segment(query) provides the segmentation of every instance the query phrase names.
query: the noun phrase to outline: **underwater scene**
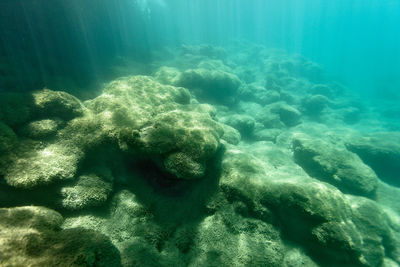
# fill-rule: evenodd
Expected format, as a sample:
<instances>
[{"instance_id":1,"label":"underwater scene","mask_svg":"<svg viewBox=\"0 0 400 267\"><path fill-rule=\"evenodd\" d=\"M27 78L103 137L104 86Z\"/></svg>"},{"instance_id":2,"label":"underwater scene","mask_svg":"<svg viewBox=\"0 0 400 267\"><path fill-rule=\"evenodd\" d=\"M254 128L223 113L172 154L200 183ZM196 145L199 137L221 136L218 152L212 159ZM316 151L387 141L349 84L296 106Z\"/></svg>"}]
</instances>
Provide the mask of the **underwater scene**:
<instances>
[{"instance_id":1,"label":"underwater scene","mask_svg":"<svg viewBox=\"0 0 400 267\"><path fill-rule=\"evenodd\" d=\"M393 0L30 0L0 0L0 267L94 266L115 267L190 266L353 267L400 267L400 1Z\"/></svg>"}]
</instances>

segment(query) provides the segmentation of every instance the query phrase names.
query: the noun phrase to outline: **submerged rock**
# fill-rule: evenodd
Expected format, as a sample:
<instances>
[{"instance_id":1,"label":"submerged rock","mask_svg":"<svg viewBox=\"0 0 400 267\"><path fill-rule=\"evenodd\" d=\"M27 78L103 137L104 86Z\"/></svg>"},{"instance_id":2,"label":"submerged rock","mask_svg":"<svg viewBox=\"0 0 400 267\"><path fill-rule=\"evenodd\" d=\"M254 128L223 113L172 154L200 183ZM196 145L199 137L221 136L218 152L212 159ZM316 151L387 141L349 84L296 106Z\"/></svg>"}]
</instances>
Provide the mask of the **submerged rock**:
<instances>
[{"instance_id":1,"label":"submerged rock","mask_svg":"<svg viewBox=\"0 0 400 267\"><path fill-rule=\"evenodd\" d=\"M48 119L44 119L44 120L35 121L31 122L22 130L24 135L34 139L39 139L49 137L55 135L57 131L60 121Z\"/></svg>"},{"instance_id":2,"label":"submerged rock","mask_svg":"<svg viewBox=\"0 0 400 267\"><path fill-rule=\"evenodd\" d=\"M111 181L104 180L98 176L94 174L90 174L88 175L83 175L79 177L74 185L72 186L63 187L61 190L62 200L62 206L67 209L74 210L79 210L92 207L100 206L104 204L107 200L109 196L112 191L112 185Z\"/></svg>"},{"instance_id":3,"label":"submerged rock","mask_svg":"<svg viewBox=\"0 0 400 267\"><path fill-rule=\"evenodd\" d=\"M83 107L81 103L78 99L71 95L65 92L61 91L53 91L48 89L44 89L33 93L33 97L34 107L35 111L42 116L51 117L57 117L66 120L72 119L72 118L83 115Z\"/></svg>"},{"instance_id":4,"label":"submerged rock","mask_svg":"<svg viewBox=\"0 0 400 267\"><path fill-rule=\"evenodd\" d=\"M57 181L73 179L75 175L78 165L84 155L83 152L76 148L68 146L68 144L56 143L43 146L39 143L31 142L21 142L19 145L19 151L9 159L11 164L6 169L4 176L7 183L10 185L15 187L28 189L38 186L51 184Z\"/></svg>"},{"instance_id":5,"label":"submerged rock","mask_svg":"<svg viewBox=\"0 0 400 267\"><path fill-rule=\"evenodd\" d=\"M165 170L179 178L190 179L203 177L206 167L206 163L216 152L219 145L219 139L223 133L223 128L211 117L208 109L201 108L195 104L189 104L190 96L189 92L183 88L162 85L145 76L135 76L110 83L103 94L88 103L88 108L103 118L105 124L109 130L108 135L112 138L117 137L117 141L121 149L128 153L136 154L141 153L147 156L154 157L156 162L158 158L162 159Z\"/></svg>"},{"instance_id":6,"label":"submerged rock","mask_svg":"<svg viewBox=\"0 0 400 267\"><path fill-rule=\"evenodd\" d=\"M222 124L224 132L223 136L220 138L231 144L236 145L240 142L241 138L241 135L238 130L228 125L224 124Z\"/></svg>"},{"instance_id":7,"label":"submerged rock","mask_svg":"<svg viewBox=\"0 0 400 267\"><path fill-rule=\"evenodd\" d=\"M240 80L236 75L226 72L218 70L213 70L203 69L192 69L184 71L181 75L177 85L182 86L186 88L193 89L200 89L197 92L198 95L203 98L222 103L232 103L233 99L231 98L235 96L240 85Z\"/></svg>"},{"instance_id":8,"label":"submerged rock","mask_svg":"<svg viewBox=\"0 0 400 267\"><path fill-rule=\"evenodd\" d=\"M379 178L388 183L396 186L400 186L400 132L383 132L370 135L371 136L353 138L347 142L347 148L355 153L367 164L375 171Z\"/></svg>"},{"instance_id":9,"label":"submerged rock","mask_svg":"<svg viewBox=\"0 0 400 267\"><path fill-rule=\"evenodd\" d=\"M378 184L378 179L375 173L371 168L364 164L360 158L355 154L346 150L345 148L337 148L327 142L304 135L296 135L293 140L294 159L309 175L318 179L330 183L346 193L371 197L373 196Z\"/></svg>"},{"instance_id":10,"label":"submerged rock","mask_svg":"<svg viewBox=\"0 0 400 267\"><path fill-rule=\"evenodd\" d=\"M235 115L226 116L221 118L220 121L234 128L239 131L242 136L247 136L245 137L251 136L254 130L255 126L255 121L253 117L249 115L243 114L233 114Z\"/></svg>"},{"instance_id":11,"label":"submerged rock","mask_svg":"<svg viewBox=\"0 0 400 267\"><path fill-rule=\"evenodd\" d=\"M5 266L121 266L121 261L119 253L107 237L93 230L86 230L77 228L65 230L60 229L63 219L61 215L54 211L43 207L31 206L5 209L7 208L0 208L0 265Z\"/></svg>"}]
</instances>

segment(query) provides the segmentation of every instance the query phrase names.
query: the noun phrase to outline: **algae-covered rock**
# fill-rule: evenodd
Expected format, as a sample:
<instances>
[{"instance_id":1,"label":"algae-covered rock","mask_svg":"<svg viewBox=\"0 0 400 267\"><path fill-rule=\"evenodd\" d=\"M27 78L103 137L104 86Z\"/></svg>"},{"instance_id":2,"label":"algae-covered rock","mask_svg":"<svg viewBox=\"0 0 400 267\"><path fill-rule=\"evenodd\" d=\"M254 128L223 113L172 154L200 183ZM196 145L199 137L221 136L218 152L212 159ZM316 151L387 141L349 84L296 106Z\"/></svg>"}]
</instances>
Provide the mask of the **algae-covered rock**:
<instances>
[{"instance_id":1,"label":"algae-covered rock","mask_svg":"<svg viewBox=\"0 0 400 267\"><path fill-rule=\"evenodd\" d=\"M177 84L186 88L198 90L197 92L199 96L202 96L211 100L224 103L228 103L232 102L232 97L235 96L240 85L240 80L236 75L222 71L218 70L213 70L203 69L192 69L184 71L181 75L179 80Z\"/></svg>"},{"instance_id":2,"label":"algae-covered rock","mask_svg":"<svg viewBox=\"0 0 400 267\"><path fill-rule=\"evenodd\" d=\"M203 219L198 228L198 234L194 241L195 255L196 255L189 266L280 266L283 259L284 252L284 248L279 236L279 232L272 226L261 221L241 217L232 210L229 209Z\"/></svg>"},{"instance_id":3,"label":"algae-covered rock","mask_svg":"<svg viewBox=\"0 0 400 267\"><path fill-rule=\"evenodd\" d=\"M19 152L11 158L11 162L6 171L4 176L7 183L13 187L24 188L30 188L42 185L46 185L61 180L68 180L74 178L78 165L83 156L83 152L77 148L71 147L66 144L59 143L43 146L39 143L34 143L28 142L19 144L21 151Z\"/></svg>"},{"instance_id":4,"label":"algae-covered rock","mask_svg":"<svg viewBox=\"0 0 400 267\"><path fill-rule=\"evenodd\" d=\"M60 121L48 119L43 119L45 120L34 121L29 123L23 130L23 134L31 138L35 139L39 139L48 137L53 136L56 134Z\"/></svg>"},{"instance_id":5,"label":"algae-covered rock","mask_svg":"<svg viewBox=\"0 0 400 267\"><path fill-rule=\"evenodd\" d=\"M211 119L208 114L194 112L173 111L160 114L154 118L152 126L144 128L139 132L140 136L140 147L144 153L159 155L165 155L165 160L164 165L167 171L175 175L179 178L201 178L204 174L206 161L212 157L216 152L219 145L219 139L223 133L222 127L216 122Z\"/></svg>"},{"instance_id":6,"label":"algae-covered rock","mask_svg":"<svg viewBox=\"0 0 400 267\"><path fill-rule=\"evenodd\" d=\"M233 114L235 115L226 116L221 118L220 121L234 128L240 132L242 136L251 136L254 130L255 126L255 121L253 117L249 115L241 114Z\"/></svg>"},{"instance_id":7,"label":"algae-covered rock","mask_svg":"<svg viewBox=\"0 0 400 267\"><path fill-rule=\"evenodd\" d=\"M400 186L400 132L382 132L380 133L376 133L368 136L351 138L347 143L347 148L355 153L367 164L375 171L379 178L388 183L396 186Z\"/></svg>"},{"instance_id":8,"label":"algae-covered rock","mask_svg":"<svg viewBox=\"0 0 400 267\"><path fill-rule=\"evenodd\" d=\"M54 211L43 207L31 206L26 207L6 208L0 209L0 266L121 266L119 252L111 243L108 238L101 234L92 230L75 229L59 230L64 217Z\"/></svg>"},{"instance_id":9,"label":"algae-covered rock","mask_svg":"<svg viewBox=\"0 0 400 267\"><path fill-rule=\"evenodd\" d=\"M175 85L178 83L180 76L181 72L178 69L164 66L157 70L157 71L154 75L155 80L163 84L171 85Z\"/></svg>"},{"instance_id":10,"label":"algae-covered rock","mask_svg":"<svg viewBox=\"0 0 400 267\"><path fill-rule=\"evenodd\" d=\"M222 137L220 138L231 144L235 145L239 143L241 139L241 135L240 135L239 131L232 127L228 125L224 124L222 124L224 133Z\"/></svg>"},{"instance_id":11,"label":"algae-covered rock","mask_svg":"<svg viewBox=\"0 0 400 267\"><path fill-rule=\"evenodd\" d=\"M256 102L263 105L272 104L270 103L278 102L280 99L280 93L276 91L272 90L268 90L264 87L256 84L248 84L246 85L242 85L239 89L238 94L241 100L246 100Z\"/></svg>"},{"instance_id":12,"label":"algae-covered rock","mask_svg":"<svg viewBox=\"0 0 400 267\"><path fill-rule=\"evenodd\" d=\"M106 202L109 196L112 191L112 182L103 179L97 175L93 174L78 176L76 183L71 186L61 188L62 202L62 206L67 209L74 210L78 210L91 207L100 206Z\"/></svg>"},{"instance_id":13,"label":"algae-covered rock","mask_svg":"<svg viewBox=\"0 0 400 267\"><path fill-rule=\"evenodd\" d=\"M33 93L33 102L35 111L39 113L40 116L53 117L57 117L65 120L69 120L75 117L82 115L84 111L81 102L75 97L65 92L61 91L53 91L48 89L44 89Z\"/></svg>"},{"instance_id":14,"label":"algae-covered rock","mask_svg":"<svg viewBox=\"0 0 400 267\"><path fill-rule=\"evenodd\" d=\"M306 113L311 116L316 116L320 115L323 110L327 107L330 102L330 101L326 96L320 95L314 95L310 97L303 100L303 107Z\"/></svg>"},{"instance_id":15,"label":"algae-covered rock","mask_svg":"<svg viewBox=\"0 0 400 267\"><path fill-rule=\"evenodd\" d=\"M280 120L288 127L294 126L300 123L301 113L294 107L287 104L283 102L276 102L278 103L270 104L265 107L271 111L269 112L279 115Z\"/></svg>"},{"instance_id":16,"label":"algae-covered rock","mask_svg":"<svg viewBox=\"0 0 400 267\"><path fill-rule=\"evenodd\" d=\"M366 214L360 214L360 206L364 200L363 198L348 199L341 193L330 186L314 182L297 184L284 182L271 185L265 194L262 202L270 208L280 220L285 237L299 244L309 252L317 262L324 266L328 264L358 266L381 266L385 255L391 257L393 242L392 230L388 226L388 219L376 208L365 207L364 212L370 213L379 212L375 218L365 219Z\"/></svg>"},{"instance_id":17,"label":"algae-covered rock","mask_svg":"<svg viewBox=\"0 0 400 267\"><path fill-rule=\"evenodd\" d=\"M378 179L375 173L371 168L364 164L360 158L355 154L346 150L345 148L337 148L330 144L324 141L304 135L297 135L293 141L294 157L296 162L308 173L313 177L332 184L344 192L347 193L372 197L377 187Z\"/></svg>"},{"instance_id":18,"label":"algae-covered rock","mask_svg":"<svg viewBox=\"0 0 400 267\"><path fill-rule=\"evenodd\" d=\"M191 97L188 91L183 88L163 85L145 76L136 76L122 79L112 82L106 87L103 94L87 103L87 107L94 112L97 119L92 122L101 124L101 127L93 127L92 131L96 131L104 133L112 139L116 139L122 151L136 155L140 153L147 157L153 157L157 163L160 157L166 171L180 178L192 179L202 177L206 169L206 163L216 152L219 145L219 139L223 133L223 128L209 115L213 112L208 106L189 103ZM76 136L75 131L70 131L72 136ZM73 121L84 120L79 118ZM77 129L78 135L81 130Z\"/></svg>"}]
</instances>

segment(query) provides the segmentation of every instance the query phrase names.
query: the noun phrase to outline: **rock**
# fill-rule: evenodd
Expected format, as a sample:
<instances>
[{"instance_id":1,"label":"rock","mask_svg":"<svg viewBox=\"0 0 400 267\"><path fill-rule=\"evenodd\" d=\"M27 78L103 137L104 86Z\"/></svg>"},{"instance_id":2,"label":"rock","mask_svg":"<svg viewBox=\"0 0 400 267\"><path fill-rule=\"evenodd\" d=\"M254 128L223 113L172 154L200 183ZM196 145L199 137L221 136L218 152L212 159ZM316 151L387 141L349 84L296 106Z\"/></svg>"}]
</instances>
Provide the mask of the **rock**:
<instances>
[{"instance_id":1,"label":"rock","mask_svg":"<svg viewBox=\"0 0 400 267\"><path fill-rule=\"evenodd\" d=\"M279 92L272 90L268 90L264 87L256 84L248 84L246 85L242 85L239 89L239 94L238 94L241 100L244 100L256 102L262 105L270 104L276 102L280 101L280 96Z\"/></svg>"},{"instance_id":2,"label":"rock","mask_svg":"<svg viewBox=\"0 0 400 267\"><path fill-rule=\"evenodd\" d=\"M362 160L355 154L346 150L345 148L337 148L327 142L304 135L296 135L293 140L294 159L309 175L318 179L329 183L335 186L345 193L373 197L375 191L378 183L378 179L374 171L362 162Z\"/></svg>"},{"instance_id":3,"label":"rock","mask_svg":"<svg viewBox=\"0 0 400 267\"><path fill-rule=\"evenodd\" d=\"M179 79L179 77L181 73L178 69L164 66L157 70L157 71L154 75L155 80L163 84L170 85L175 85L178 83Z\"/></svg>"},{"instance_id":4,"label":"rock","mask_svg":"<svg viewBox=\"0 0 400 267\"><path fill-rule=\"evenodd\" d=\"M316 95L320 95L324 96L328 98L333 98L335 94L334 89L333 89L329 86L325 84L316 84L312 86L310 90L311 93Z\"/></svg>"},{"instance_id":5,"label":"rock","mask_svg":"<svg viewBox=\"0 0 400 267\"><path fill-rule=\"evenodd\" d=\"M184 71L181 75L177 85L187 88L197 90L197 94L201 97L221 103L231 103L234 96L235 96L240 85L240 80L236 75L222 71L218 70L196 69L191 69Z\"/></svg>"},{"instance_id":6,"label":"rock","mask_svg":"<svg viewBox=\"0 0 400 267\"><path fill-rule=\"evenodd\" d=\"M284 102L279 102L271 104L265 106L264 125L268 128L280 128L280 124L278 118L285 126L290 127L294 126L300 123L301 113L295 108L289 105Z\"/></svg>"},{"instance_id":7,"label":"rock","mask_svg":"<svg viewBox=\"0 0 400 267\"><path fill-rule=\"evenodd\" d=\"M82 105L80 101L75 97L65 92L61 91L54 91L47 89L43 89L43 90L32 93L35 111L42 117L56 117L60 118L64 120L69 120L76 117L83 115L84 110Z\"/></svg>"},{"instance_id":8,"label":"rock","mask_svg":"<svg viewBox=\"0 0 400 267\"><path fill-rule=\"evenodd\" d=\"M222 124L224 132L223 136L220 138L231 144L236 145L240 142L241 138L241 136L239 132L234 128L228 125L224 124Z\"/></svg>"},{"instance_id":9,"label":"rock","mask_svg":"<svg viewBox=\"0 0 400 267\"><path fill-rule=\"evenodd\" d=\"M206 168L205 165L207 160L211 158L216 152L219 145L219 139L223 134L223 128L207 114L194 112L172 111L165 113L161 113L154 118L152 126L144 128L139 131L140 139L140 143L139 147L145 154L164 155L165 160L164 165L167 171L175 175L179 178L189 179L203 177Z\"/></svg>"},{"instance_id":10,"label":"rock","mask_svg":"<svg viewBox=\"0 0 400 267\"><path fill-rule=\"evenodd\" d=\"M393 244L392 230L388 226L388 221L385 216L378 218L383 212L375 209L366 208L365 212L373 214L378 211L378 216L367 220L361 219L369 216L359 214L360 208L365 201L372 204L372 201L358 197L348 199L342 194L331 186L316 182L304 183L279 182L271 185L265 194L262 202L270 208L278 218L285 236L294 242L298 243L312 255L314 260L323 266L327 265L372 266L381 266L385 255L385 249L390 251Z\"/></svg>"},{"instance_id":11,"label":"rock","mask_svg":"<svg viewBox=\"0 0 400 267\"><path fill-rule=\"evenodd\" d=\"M109 196L112 191L112 181L108 181L101 178L97 175L93 174L83 175L77 178L77 180L73 186L69 186L61 188L62 202L62 206L67 209L72 210L79 210L92 207L100 206L104 204L107 200Z\"/></svg>"},{"instance_id":12,"label":"rock","mask_svg":"<svg viewBox=\"0 0 400 267\"><path fill-rule=\"evenodd\" d=\"M134 76L111 82L106 88L103 94L87 103L89 110L93 111L95 118L90 120L95 124L87 130L91 133L103 133L111 139L115 139L122 151L135 155L141 153L147 157L153 157L156 163L161 159L163 169L179 178L191 179L203 177L206 167L206 163L216 152L219 145L219 140L223 133L223 127L209 116L216 111L207 105L190 104L190 94L186 89L177 87L163 85L145 76ZM81 131L79 126L73 128L78 131L69 130L70 136L78 136ZM101 126L94 126L100 122ZM82 136L88 136L87 132Z\"/></svg>"},{"instance_id":13,"label":"rock","mask_svg":"<svg viewBox=\"0 0 400 267\"><path fill-rule=\"evenodd\" d=\"M382 132L363 137L355 137L347 141L346 147L355 153L362 159L364 163L368 165L375 171L379 178L388 183L400 187L400 132Z\"/></svg>"},{"instance_id":14,"label":"rock","mask_svg":"<svg viewBox=\"0 0 400 267\"><path fill-rule=\"evenodd\" d=\"M25 136L35 139L40 139L48 137L53 136L56 134L58 127L61 122L59 121L49 119L45 119L45 120L34 121L29 123L22 131Z\"/></svg>"},{"instance_id":15,"label":"rock","mask_svg":"<svg viewBox=\"0 0 400 267\"><path fill-rule=\"evenodd\" d=\"M330 100L326 97L322 95L314 95L310 97L303 100L303 107L305 111L305 113L311 116L316 117L320 115L321 113L327 106L330 102Z\"/></svg>"},{"instance_id":16,"label":"rock","mask_svg":"<svg viewBox=\"0 0 400 267\"><path fill-rule=\"evenodd\" d=\"M118 251L106 237L93 230L84 230L79 228L66 230L59 230L63 219L61 215L54 211L43 207L27 206L7 209L2 207L0 211L0 256L0 265L5 266L121 266L121 259Z\"/></svg>"},{"instance_id":17,"label":"rock","mask_svg":"<svg viewBox=\"0 0 400 267\"><path fill-rule=\"evenodd\" d=\"M25 143L21 142L19 146L22 151L11 157L11 162L4 175L6 182L10 185L14 187L27 189L56 182L56 181L73 179L79 163L83 157L83 152L76 148L60 143L48 145L44 147L36 143Z\"/></svg>"},{"instance_id":18,"label":"rock","mask_svg":"<svg viewBox=\"0 0 400 267\"><path fill-rule=\"evenodd\" d=\"M278 135L283 132L279 129L265 129L258 131L254 132L253 136L256 141L270 141L275 143Z\"/></svg>"},{"instance_id":19,"label":"rock","mask_svg":"<svg viewBox=\"0 0 400 267\"><path fill-rule=\"evenodd\" d=\"M194 255L196 255L189 266L280 266L283 258L284 252L283 245L280 240L278 232L270 225L261 221L241 217L233 211L229 209L207 217L202 221L198 227L198 234L194 241Z\"/></svg>"},{"instance_id":20,"label":"rock","mask_svg":"<svg viewBox=\"0 0 400 267\"><path fill-rule=\"evenodd\" d=\"M226 116L221 118L220 120L221 122L230 126L234 128L239 131L242 136L247 136L245 137L251 136L254 130L255 126L255 121L253 117L249 115L243 114L233 114L235 115Z\"/></svg>"}]
</instances>

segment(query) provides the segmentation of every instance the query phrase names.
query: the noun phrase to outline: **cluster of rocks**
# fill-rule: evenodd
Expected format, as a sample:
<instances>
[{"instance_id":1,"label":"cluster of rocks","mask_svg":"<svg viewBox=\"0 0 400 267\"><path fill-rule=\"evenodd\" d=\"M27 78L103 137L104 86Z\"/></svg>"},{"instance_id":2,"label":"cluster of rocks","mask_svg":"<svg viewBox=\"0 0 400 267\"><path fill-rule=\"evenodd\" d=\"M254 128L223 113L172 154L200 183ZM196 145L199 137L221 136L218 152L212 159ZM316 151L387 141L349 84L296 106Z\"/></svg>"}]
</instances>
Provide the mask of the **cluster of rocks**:
<instances>
[{"instance_id":1,"label":"cluster of rocks","mask_svg":"<svg viewBox=\"0 0 400 267\"><path fill-rule=\"evenodd\" d=\"M161 66L149 76L136 75L120 78L110 82L99 96L84 102L65 92L46 89L24 94L2 93L0 97L0 244L0 265L9 266L256 266L394 266L400 263L400 229L397 211L379 201L387 188L398 194L400 157L398 133L384 132L365 136L349 128L363 113L358 105L346 106L343 86L325 81L321 67L299 56L290 56L258 46L239 43L229 50L211 46L184 46L173 59L157 62ZM393 194L394 203L399 199Z\"/></svg>"}]
</instances>

